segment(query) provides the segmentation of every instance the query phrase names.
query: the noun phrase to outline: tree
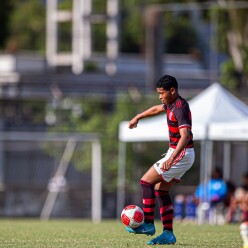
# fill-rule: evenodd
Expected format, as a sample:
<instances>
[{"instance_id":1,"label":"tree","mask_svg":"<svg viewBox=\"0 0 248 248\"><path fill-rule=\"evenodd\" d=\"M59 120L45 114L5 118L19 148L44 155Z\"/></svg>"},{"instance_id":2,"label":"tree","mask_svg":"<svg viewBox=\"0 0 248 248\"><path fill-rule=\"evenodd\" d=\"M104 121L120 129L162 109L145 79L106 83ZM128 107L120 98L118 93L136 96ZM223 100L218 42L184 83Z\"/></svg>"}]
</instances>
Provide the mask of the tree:
<instances>
[{"instance_id":1,"label":"tree","mask_svg":"<svg viewBox=\"0 0 248 248\"><path fill-rule=\"evenodd\" d=\"M10 52L14 52L19 49L26 50L33 50L44 51L45 47L45 5L40 2L42 1L23 0L25 1L12 1L13 10L10 16L9 31L9 35L7 44L7 48Z\"/></svg>"},{"instance_id":2,"label":"tree","mask_svg":"<svg viewBox=\"0 0 248 248\"><path fill-rule=\"evenodd\" d=\"M238 90L241 92L248 88L248 68L247 64L248 60L248 24L247 20L248 12L248 8L238 9L235 8L235 2L230 0L226 0L224 4L234 4L234 8L222 9L218 9L219 29L219 37L221 48L229 53L231 60L222 65L222 79L224 84L230 88Z\"/></svg>"},{"instance_id":3,"label":"tree","mask_svg":"<svg viewBox=\"0 0 248 248\"><path fill-rule=\"evenodd\" d=\"M121 12L120 10L121 18L121 35L121 51L123 52L140 53L144 52L145 44L145 18L144 14L145 8L151 5L156 4L160 4L173 3L173 1L155 0L126 0L121 2ZM177 16L177 18L172 18L172 13L163 14L170 17L166 19L168 22L166 26L164 34L166 38L165 50L169 53L189 53L190 48L196 45L196 35L191 24L190 20L184 13Z\"/></svg>"}]
</instances>

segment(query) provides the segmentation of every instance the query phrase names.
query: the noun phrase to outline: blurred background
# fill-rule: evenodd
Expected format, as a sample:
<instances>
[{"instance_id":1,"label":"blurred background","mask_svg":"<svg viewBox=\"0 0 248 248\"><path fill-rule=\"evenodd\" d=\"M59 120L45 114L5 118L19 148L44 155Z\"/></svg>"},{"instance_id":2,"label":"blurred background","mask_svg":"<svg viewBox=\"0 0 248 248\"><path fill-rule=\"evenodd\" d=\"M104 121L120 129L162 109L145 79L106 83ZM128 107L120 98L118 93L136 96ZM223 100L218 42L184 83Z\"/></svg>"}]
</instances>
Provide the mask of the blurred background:
<instances>
[{"instance_id":1,"label":"blurred background","mask_svg":"<svg viewBox=\"0 0 248 248\"><path fill-rule=\"evenodd\" d=\"M139 180L142 175L168 148L168 140L130 141L119 138L119 124L154 104L159 103L154 84L161 75L170 74L176 77L179 83L180 94L189 101L217 82L228 96L227 102L235 98L233 105L242 116L241 121L231 114L228 120L220 118L221 123L220 130L230 121L232 128L227 130L224 138L213 138L210 145L206 145L209 137L205 136L195 141L196 159L195 164L172 193L172 197L179 193L191 194L205 177L210 177L212 168L219 166L224 172L225 180L239 187L243 175L248 169L248 106L248 1L233 1L229 0L209 1L121 0L1 0L0 5L0 152L0 217L30 217L53 218L58 217L77 218L91 218L98 221L104 218L119 218L121 208L128 204L141 204ZM211 97L200 106L202 116L211 104ZM211 149L211 158L207 162L208 170L203 170L206 157L206 149ZM219 113L213 108L212 116L219 117ZM232 135L236 130L240 131L238 136ZM223 113L228 114L229 110L224 108ZM236 100L243 107L237 107Z\"/></svg>"}]
</instances>

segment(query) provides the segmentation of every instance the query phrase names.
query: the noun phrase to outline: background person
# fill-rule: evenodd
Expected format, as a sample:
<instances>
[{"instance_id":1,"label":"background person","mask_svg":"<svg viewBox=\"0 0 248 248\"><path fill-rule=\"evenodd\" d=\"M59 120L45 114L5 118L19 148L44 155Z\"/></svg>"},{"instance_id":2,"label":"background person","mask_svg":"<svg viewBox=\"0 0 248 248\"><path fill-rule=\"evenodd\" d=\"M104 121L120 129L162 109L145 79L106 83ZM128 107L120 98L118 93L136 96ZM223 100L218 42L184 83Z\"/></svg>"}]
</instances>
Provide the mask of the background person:
<instances>
[{"instance_id":1,"label":"background person","mask_svg":"<svg viewBox=\"0 0 248 248\"><path fill-rule=\"evenodd\" d=\"M237 187L234 193L230 203L229 210L227 214L227 221L228 223L233 222L237 222L235 221L241 222L240 229L240 234L243 241L243 248L248 248L248 173L247 173L243 175L242 185L239 187Z\"/></svg>"},{"instance_id":2,"label":"background person","mask_svg":"<svg viewBox=\"0 0 248 248\"><path fill-rule=\"evenodd\" d=\"M243 176L241 186L237 187L234 192L234 193L231 198L230 203L229 210L227 214L227 218L226 218L228 223L233 222L244 222L248 220L248 206L247 208L248 202L248 173L245 173Z\"/></svg>"},{"instance_id":3,"label":"background person","mask_svg":"<svg viewBox=\"0 0 248 248\"><path fill-rule=\"evenodd\" d=\"M227 195L227 185L224 179L223 178L222 170L220 168L216 167L213 171L211 177L211 178L207 183L206 185L203 183L198 186L195 192L195 200L198 206L197 209L197 214L198 222L202 223L204 221L203 218L207 216L202 213L207 212L207 214L208 220L210 224L223 224L225 223L224 202Z\"/></svg>"}]
</instances>

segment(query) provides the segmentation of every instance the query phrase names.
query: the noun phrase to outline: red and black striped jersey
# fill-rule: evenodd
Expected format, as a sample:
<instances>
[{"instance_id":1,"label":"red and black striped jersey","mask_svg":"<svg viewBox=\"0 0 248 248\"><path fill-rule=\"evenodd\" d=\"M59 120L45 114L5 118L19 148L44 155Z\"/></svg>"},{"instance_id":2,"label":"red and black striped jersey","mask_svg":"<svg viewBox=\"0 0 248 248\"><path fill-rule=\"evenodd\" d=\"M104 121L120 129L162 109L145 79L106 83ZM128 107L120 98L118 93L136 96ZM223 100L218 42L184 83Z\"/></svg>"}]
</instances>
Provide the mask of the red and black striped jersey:
<instances>
[{"instance_id":1,"label":"red and black striped jersey","mask_svg":"<svg viewBox=\"0 0 248 248\"><path fill-rule=\"evenodd\" d=\"M173 104L163 105L164 109L167 113L167 121L169 132L169 137L170 141L169 142L169 146L175 149L181 137L180 134L179 129L182 128L189 128L190 130L190 138L186 146L186 148L192 148L193 146L193 135L191 130L192 126L192 121L191 112L187 101L181 97L179 95L179 97Z\"/></svg>"}]
</instances>

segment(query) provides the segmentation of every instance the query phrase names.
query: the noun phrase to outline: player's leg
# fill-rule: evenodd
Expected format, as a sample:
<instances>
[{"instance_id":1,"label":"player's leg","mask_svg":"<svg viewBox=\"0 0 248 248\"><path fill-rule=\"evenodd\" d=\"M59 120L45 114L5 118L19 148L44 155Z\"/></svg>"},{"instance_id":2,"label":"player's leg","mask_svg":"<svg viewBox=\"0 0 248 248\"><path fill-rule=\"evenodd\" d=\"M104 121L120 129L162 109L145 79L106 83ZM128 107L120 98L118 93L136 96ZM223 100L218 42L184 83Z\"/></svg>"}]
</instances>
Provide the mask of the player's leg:
<instances>
[{"instance_id":1,"label":"player's leg","mask_svg":"<svg viewBox=\"0 0 248 248\"><path fill-rule=\"evenodd\" d=\"M131 233L140 234L152 235L155 233L154 218L154 211L156 200L155 192L154 188L154 184L161 180L161 179L156 171L153 167L151 167L140 180L140 183L142 191L143 213L144 211L144 223L140 226L136 228L134 228L126 227L126 230Z\"/></svg>"},{"instance_id":2,"label":"player's leg","mask_svg":"<svg viewBox=\"0 0 248 248\"><path fill-rule=\"evenodd\" d=\"M158 183L155 187L155 194L157 198L159 203L160 215L163 226L163 230L167 230L173 232L173 221L174 213L173 206L169 193L170 188L174 185L175 182L172 180L170 183L166 184L164 182Z\"/></svg>"},{"instance_id":3,"label":"player's leg","mask_svg":"<svg viewBox=\"0 0 248 248\"><path fill-rule=\"evenodd\" d=\"M181 178L188 169L192 166L194 159L194 151L192 150L185 152L176 162L168 171L164 171L162 167L163 163L168 159L173 151L174 150L170 149L165 157L156 163L154 167L162 179L162 180L155 185L156 195L158 199L160 206L160 210L161 220L163 224L163 230L162 234L146 243L150 245L161 244L173 244L177 241L173 233L173 207L172 202L169 195L169 191L175 182L179 182Z\"/></svg>"},{"instance_id":4,"label":"player's leg","mask_svg":"<svg viewBox=\"0 0 248 248\"><path fill-rule=\"evenodd\" d=\"M146 223L150 223L154 225L154 210L156 202L156 198L155 194L154 187L152 184L145 181L141 179L140 183L142 191L143 213L144 211L144 222Z\"/></svg>"},{"instance_id":5,"label":"player's leg","mask_svg":"<svg viewBox=\"0 0 248 248\"><path fill-rule=\"evenodd\" d=\"M155 169L153 165L144 175L141 179L140 184L141 184L142 192L143 209L145 222L154 224L154 211L156 200L156 196L155 191L154 184L156 188L158 184L159 185L161 185L161 178L158 173ZM167 192L169 189L173 184L173 182L172 182L165 185Z\"/></svg>"},{"instance_id":6,"label":"player's leg","mask_svg":"<svg viewBox=\"0 0 248 248\"><path fill-rule=\"evenodd\" d=\"M162 182L156 184L155 187L155 194L158 200L159 204L160 213L161 219L163 226L163 230L162 234L155 238L147 242L147 244L151 245L160 244L173 244L176 242L176 238L173 232L173 206L169 193L170 188L175 184L174 180L173 180L168 183Z\"/></svg>"}]
</instances>

